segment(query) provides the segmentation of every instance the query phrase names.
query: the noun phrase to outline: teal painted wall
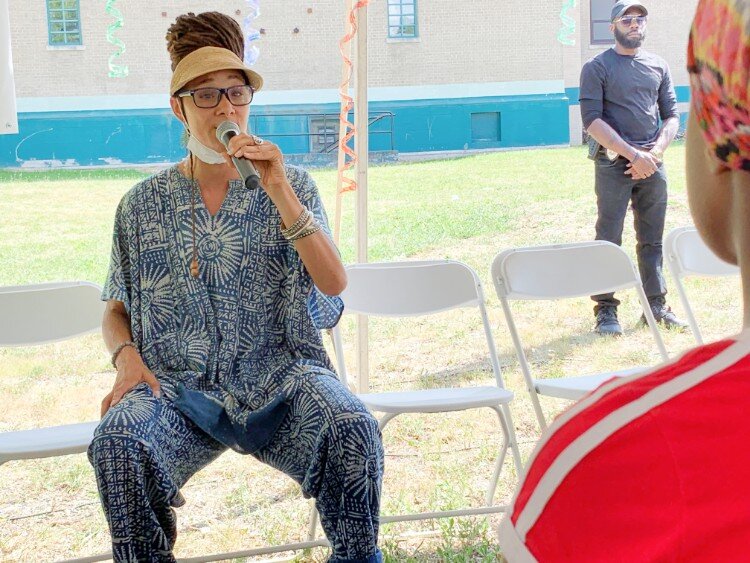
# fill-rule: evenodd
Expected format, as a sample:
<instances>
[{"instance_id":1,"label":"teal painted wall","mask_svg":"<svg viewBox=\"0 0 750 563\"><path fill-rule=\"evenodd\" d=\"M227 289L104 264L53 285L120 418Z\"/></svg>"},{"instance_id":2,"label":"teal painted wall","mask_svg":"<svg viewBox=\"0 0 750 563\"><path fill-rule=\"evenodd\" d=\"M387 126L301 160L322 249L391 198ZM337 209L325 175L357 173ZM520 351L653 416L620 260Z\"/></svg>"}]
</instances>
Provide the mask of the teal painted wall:
<instances>
[{"instance_id":1,"label":"teal painted wall","mask_svg":"<svg viewBox=\"0 0 750 563\"><path fill-rule=\"evenodd\" d=\"M568 144L568 99L562 92L545 95L513 96L431 100L372 102L370 113L393 112L393 124L387 117L370 127L370 151L414 152ZM184 155L181 140L183 128L168 109L19 113L19 135L0 135L0 167L26 167L64 165L145 164L177 161ZM308 114L338 113L338 104L253 106L250 125L254 133L276 142L287 155L309 153L309 138L298 134L308 132ZM487 127L476 127L472 135L472 114L498 112L499 139L485 139ZM488 115L475 117L476 123L487 123Z\"/></svg>"}]
</instances>

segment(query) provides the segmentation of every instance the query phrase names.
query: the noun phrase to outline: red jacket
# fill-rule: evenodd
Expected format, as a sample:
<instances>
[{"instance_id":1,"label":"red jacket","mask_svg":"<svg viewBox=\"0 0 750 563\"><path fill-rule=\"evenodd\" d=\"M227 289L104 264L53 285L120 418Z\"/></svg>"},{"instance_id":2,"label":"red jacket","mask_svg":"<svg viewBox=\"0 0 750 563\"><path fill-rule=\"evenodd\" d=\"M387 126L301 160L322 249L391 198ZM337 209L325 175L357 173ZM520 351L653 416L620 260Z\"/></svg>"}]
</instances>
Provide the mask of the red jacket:
<instances>
[{"instance_id":1,"label":"red jacket","mask_svg":"<svg viewBox=\"0 0 750 563\"><path fill-rule=\"evenodd\" d=\"M610 380L558 417L537 445L507 517L500 526L500 543L509 562L524 561L556 562L631 561L750 561L750 329L738 337L695 349L674 362L644 374Z\"/></svg>"}]
</instances>

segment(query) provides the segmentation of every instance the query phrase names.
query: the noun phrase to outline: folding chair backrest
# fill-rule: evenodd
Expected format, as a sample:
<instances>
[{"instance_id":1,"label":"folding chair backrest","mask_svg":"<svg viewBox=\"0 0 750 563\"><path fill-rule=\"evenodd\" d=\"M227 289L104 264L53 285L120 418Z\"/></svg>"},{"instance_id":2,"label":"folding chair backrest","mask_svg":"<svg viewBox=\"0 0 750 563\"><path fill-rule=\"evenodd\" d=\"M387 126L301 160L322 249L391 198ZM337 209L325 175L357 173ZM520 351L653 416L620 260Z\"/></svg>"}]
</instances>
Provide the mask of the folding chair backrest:
<instances>
[{"instance_id":1,"label":"folding chair backrest","mask_svg":"<svg viewBox=\"0 0 750 563\"><path fill-rule=\"evenodd\" d=\"M105 304L100 300L101 288L95 284L87 282L58 282L33 285L0 287L0 347L38 345L67 339L100 330Z\"/></svg>"},{"instance_id":2,"label":"folding chair backrest","mask_svg":"<svg viewBox=\"0 0 750 563\"><path fill-rule=\"evenodd\" d=\"M406 317L432 314L462 307L478 307L481 316L491 362L497 385L503 387L499 363L494 345L482 287L477 275L468 265L455 261L424 261L356 264L347 266L348 285L341 295L345 306L344 313L358 313L370 316L393 317ZM348 381L339 326L332 330L339 375L344 382Z\"/></svg>"},{"instance_id":3,"label":"folding chair backrest","mask_svg":"<svg viewBox=\"0 0 750 563\"><path fill-rule=\"evenodd\" d=\"M675 274L681 277L689 275L714 276L727 276L739 274L739 268L720 259L704 242L695 227L681 227L671 231L665 239L666 253L669 266Z\"/></svg>"},{"instance_id":4,"label":"folding chair backrest","mask_svg":"<svg viewBox=\"0 0 750 563\"><path fill-rule=\"evenodd\" d=\"M341 296L344 302L346 312L378 316L404 317L429 314L477 304L480 297L481 285L475 273L465 264L452 261L417 261L409 262L358 264L347 266L348 286Z\"/></svg>"},{"instance_id":5,"label":"folding chair backrest","mask_svg":"<svg viewBox=\"0 0 750 563\"><path fill-rule=\"evenodd\" d=\"M702 345L704 341L694 313L690 304L682 279L688 276L724 276L739 275L739 268L724 261L714 254L702 239L694 227L682 227L672 230L665 239L665 253L668 266L674 280L676 289L686 314L692 332L698 345Z\"/></svg>"},{"instance_id":6,"label":"folding chair backrest","mask_svg":"<svg viewBox=\"0 0 750 563\"><path fill-rule=\"evenodd\" d=\"M568 298L605 293L640 285L640 278L627 254L618 246L605 241L589 242L520 248L507 250L497 255L492 264L491 272L498 294L508 299L522 299L526 300Z\"/></svg>"},{"instance_id":7,"label":"folding chair backrest","mask_svg":"<svg viewBox=\"0 0 750 563\"><path fill-rule=\"evenodd\" d=\"M657 328L636 268L626 253L618 246L605 241L586 242L512 249L499 253L493 261L491 268L492 279L503 309L522 372L524 376L540 426L546 429L546 422L537 395L537 387L510 306L509 300L550 300L588 296L629 288L635 289L654 340L662 358L668 360L667 352ZM558 384L567 379L578 381L576 388L585 377L576 376L557 380Z\"/></svg>"}]
</instances>

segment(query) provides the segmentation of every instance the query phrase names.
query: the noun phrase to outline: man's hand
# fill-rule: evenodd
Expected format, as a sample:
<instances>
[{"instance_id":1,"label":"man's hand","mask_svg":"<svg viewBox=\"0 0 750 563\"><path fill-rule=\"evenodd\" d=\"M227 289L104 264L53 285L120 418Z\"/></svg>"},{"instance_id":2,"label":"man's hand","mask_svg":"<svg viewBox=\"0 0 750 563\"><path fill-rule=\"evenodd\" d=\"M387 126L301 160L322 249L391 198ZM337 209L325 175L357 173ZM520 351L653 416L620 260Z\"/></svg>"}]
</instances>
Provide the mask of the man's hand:
<instances>
[{"instance_id":1,"label":"man's hand","mask_svg":"<svg viewBox=\"0 0 750 563\"><path fill-rule=\"evenodd\" d=\"M663 158L664 152L662 149L658 148L655 146L648 152L652 155L661 163L663 162Z\"/></svg>"},{"instance_id":2,"label":"man's hand","mask_svg":"<svg viewBox=\"0 0 750 563\"><path fill-rule=\"evenodd\" d=\"M116 360L117 368L117 375L112 390L103 400L101 404L101 416L103 417L109 409L117 404L125 394L141 382L146 382L151 388L155 397L161 397L160 385L153 373L147 368L138 352L135 348L129 346L122 349Z\"/></svg>"},{"instance_id":3,"label":"man's hand","mask_svg":"<svg viewBox=\"0 0 750 563\"><path fill-rule=\"evenodd\" d=\"M656 172L662 161L653 154L653 153L646 151L635 149L635 156L626 167L625 174L631 176L634 180L638 180L648 178Z\"/></svg>"}]
</instances>

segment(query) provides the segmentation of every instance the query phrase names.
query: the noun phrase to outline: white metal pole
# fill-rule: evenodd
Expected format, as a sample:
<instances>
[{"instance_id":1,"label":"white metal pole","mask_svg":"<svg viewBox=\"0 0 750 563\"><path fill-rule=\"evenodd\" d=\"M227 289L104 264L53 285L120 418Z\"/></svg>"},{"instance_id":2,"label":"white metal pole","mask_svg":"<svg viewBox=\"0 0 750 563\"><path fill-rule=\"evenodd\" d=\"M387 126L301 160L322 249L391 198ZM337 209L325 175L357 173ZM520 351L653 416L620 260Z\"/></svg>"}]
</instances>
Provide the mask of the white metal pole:
<instances>
[{"instance_id":1,"label":"white metal pole","mask_svg":"<svg viewBox=\"0 0 750 563\"><path fill-rule=\"evenodd\" d=\"M367 21L367 7L363 6L357 12L358 32L356 38L356 61L354 66L356 91L355 98L355 150L357 157L356 169L357 189L356 218L356 252L357 262L365 264L368 260L367 204L368 198L368 103L367 88L368 84ZM369 389L368 325L366 317L358 316L357 337L358 372L359 376L359 393L366 393Z\"/></svg>"},{"instance_id":2,"label":"white metal pole","mask_svg":"<svg viewBox=\"0 0 750 563\"><path fill-rule=\"evenodd\" d=\"M0 134L18 134L18 123L16 107L12 56L11 47L9 17L9 8L7 0L0 0Z\"/></svg>"}]
</instances>

